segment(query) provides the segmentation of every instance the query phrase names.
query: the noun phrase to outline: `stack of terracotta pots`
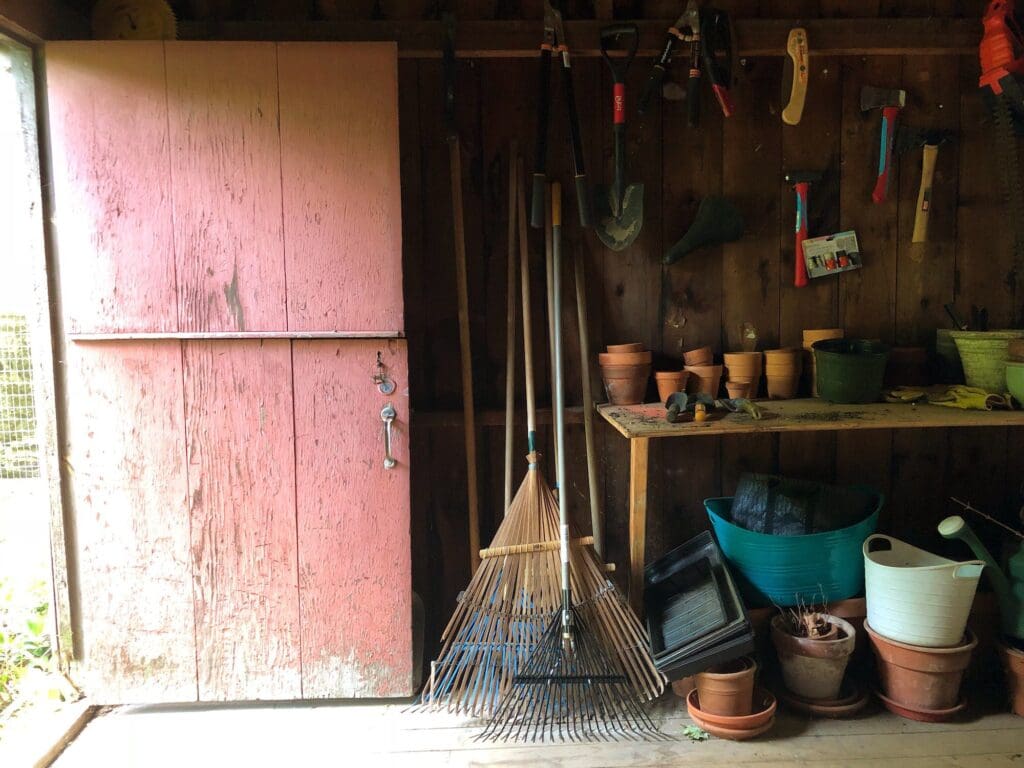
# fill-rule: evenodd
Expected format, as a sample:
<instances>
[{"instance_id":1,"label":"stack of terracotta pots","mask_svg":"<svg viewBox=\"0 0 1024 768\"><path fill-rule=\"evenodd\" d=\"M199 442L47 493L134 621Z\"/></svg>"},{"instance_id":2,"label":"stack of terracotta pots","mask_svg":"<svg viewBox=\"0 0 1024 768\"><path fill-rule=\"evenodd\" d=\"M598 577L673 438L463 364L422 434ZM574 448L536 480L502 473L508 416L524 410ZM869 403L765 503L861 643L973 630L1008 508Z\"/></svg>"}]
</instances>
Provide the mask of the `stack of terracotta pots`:
<instances>
[{"instance_id":1,"label":"stack of terracotta pots","mask_svg":"<svg viewBox=\"0 0 1024 768\"><path fill-rule=\"evenodd\" d=\"M765 350L765 371L767 383L768 395L770 399L790 399L796 396L799 384L802 367L802 350L792 348Z\"/></svg>"},{"instance_id":2,"label":"stack of terracotta pots","mask_svg":"<svg viewBox=\"0 0 1024 768\"><path fill-rule=\"evenodd\" d=\"M755 675L758 667L751 657L744 657L717 665L695 676L696 687L687 696L688 713L696 724L713 735L732 740L743 740L755 737L771 729L775 721L776 700L772 694L762 689L755 689Z\"/></svg>"},{"instance_id":3,"label":"stack of terracotta pots","mask_svg":"<svg viewBox=\"0 0 1024 768\"><path fill-rule=\"evenodd\" d=\"M723 355L726 373L726 387L730 397L735 398L743 397L754 398L758 397L760 388L760 382L763 366L763 356L761 352L734 352Z\"/></svg>"},{"instance_id":4,"label":"stack of terracotta pots","mask_svg":"<svg viewBox=\"0 0 1024 768\"><path fill-rule=\"evenodd\" d=\"M808 329L803 331L803 353L804 367L809 383L808 389L812 396L817 396L816 373L816 364L812 349L813 342L829 339L844 338L844 330L840 328L830 329Z\"/></svg>"},{"instance_id":5,"label":"stack of terracotta pots","mask_svg":"<svg viewBox=\"0 0 1024 768\"><path fill-rule=\"evenodd\" d=\"M643 343L608 345L607 351L599 354L599 361L602 377L609 402L615 405L631 405L643 402L651 372L652 352L643 350Z\"/></svg>"},{"instance_id":6,"label":"stack of terracotta pots","mask_svg":"<svg viewBox=\"0 0 1024 768\"><path fill-rule=\"evenodd\" d=\"M690 374L688 384L687 391L693 393L703 393L717 398L719 392L723 366L714 364L713 352L710 346L704 346L684 353L685 370Z\"/></svg>"}]
</instances>

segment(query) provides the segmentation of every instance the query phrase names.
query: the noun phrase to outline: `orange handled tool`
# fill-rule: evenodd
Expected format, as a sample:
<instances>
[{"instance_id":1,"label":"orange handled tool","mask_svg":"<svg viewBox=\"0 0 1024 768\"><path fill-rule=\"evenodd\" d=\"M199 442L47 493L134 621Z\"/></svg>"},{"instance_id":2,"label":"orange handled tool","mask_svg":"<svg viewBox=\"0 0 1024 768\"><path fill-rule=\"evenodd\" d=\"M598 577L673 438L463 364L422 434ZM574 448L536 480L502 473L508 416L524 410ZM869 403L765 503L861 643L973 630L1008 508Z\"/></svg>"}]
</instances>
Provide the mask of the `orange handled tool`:
<instances>
[{"instance_id":1,"label":"orange handled tool","mask_svg":"<svg viewBox=\"0 0 1024 768\"><path fill-rule=\"evenodd\" d=\"M811 183L819 181L823 175L819 172L807 171L792 171L785 174L785 180L788 184L792 184L796 195L795 252L794 285L799 288L808 285L808 275L802 247L804 242L808 237L807 209L808 191Z\"/></svg>"}]
</instances>

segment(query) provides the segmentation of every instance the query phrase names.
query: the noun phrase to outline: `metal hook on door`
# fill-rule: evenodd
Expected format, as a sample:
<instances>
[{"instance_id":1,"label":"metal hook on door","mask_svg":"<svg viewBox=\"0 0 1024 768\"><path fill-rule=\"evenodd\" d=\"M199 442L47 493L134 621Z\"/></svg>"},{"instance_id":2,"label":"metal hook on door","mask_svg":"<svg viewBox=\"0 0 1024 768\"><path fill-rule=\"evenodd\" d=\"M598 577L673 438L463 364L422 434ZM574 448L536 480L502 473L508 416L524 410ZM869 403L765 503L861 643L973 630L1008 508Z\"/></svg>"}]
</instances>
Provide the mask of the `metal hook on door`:
<instances>
[{"instance_id":1,"label":"metal hook on door","mask_svg":"<svg viewBox=\"0 0 1024 768\"><path fill-rule=\"evenodd\" d=\"M376 363L377 372L374 374L373 379L380 393L386 395L390 395L395 391L396 387L395 382L388 376L386 366L383 361L381 352L377 350Z\"/></svg>"},{"instance_id":2,"label":"metal hook on door","mask_svg":"<svg viewBox=\"0 0 1024 768\"><path fill-rule=\"evenodd\" d=\"M397 414L391 403L389 403L381 410L380 415L384 425L384 437L385 457L383 463L384 469L393 469L398 463L391 454L392 426Z\"/></svg>"}]
</instances>

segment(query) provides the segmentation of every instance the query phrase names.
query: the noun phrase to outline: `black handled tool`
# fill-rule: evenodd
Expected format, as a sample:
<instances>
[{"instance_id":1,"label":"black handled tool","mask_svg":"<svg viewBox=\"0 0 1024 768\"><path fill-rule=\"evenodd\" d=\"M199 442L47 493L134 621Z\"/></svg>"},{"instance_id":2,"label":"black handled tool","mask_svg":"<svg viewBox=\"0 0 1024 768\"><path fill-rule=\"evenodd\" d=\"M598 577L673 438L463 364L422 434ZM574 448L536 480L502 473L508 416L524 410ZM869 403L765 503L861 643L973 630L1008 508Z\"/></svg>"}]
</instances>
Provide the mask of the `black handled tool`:
<instances>
[{"instance_id":1,"label":"black handled tool","mask_svg":"<svg viewBox=\"0 0 1024 768\"><path fill-rule=\"evenodd\" d=\"M531 206L531 227L538 228L544 227L545 211L545 186L547 178L547 141L550 88L550 63L553 52L560 55L563 87L570 125L570 137L580 223L583 228L592 227L592 217L589 194L584 165L583 148L573 88L570 59L560 10L553 7L549 0L544 1L544 39L540 47L541 51L539 75L539 96L535 162Z\"/></svg>"},{"instance_id":2,"label":"black handled tool","mask_svg":"<svg viewBox=\"0 0 1024 768\"><path fill-rule=\"evenodd\" d=\"M639 32L636 24L618 24L602 28L600 32L600 42L601 52L611 72L613 81L613 123L614 145L614 177L611 210L616 219L620 215L625 186L625 141L626 119L626 94L625 75L637 51L639 39ZM620 59L618 65L609 55L609 49L626 40L625 57Z\"/></svg>"},{"instance_id":3,"label":"black handled tool","mask_svg":"<svg viewBox=\"0 0 1024 768\"><path fill-rule=\"evenodd\" d=\"M676 43L683 42L690 44L690 71L688 83L687 97L690 102L688 106L688 125L694 127L699 116L699 89L701 48L700 39L700 14L696 0L689 0L684 12L668 30L665 43L661 54L655 63L640 100L638 110L641 115L645 113L654 95L660 91L671 63Z\"/></svg>"},{"instance_id":4,"label":"black handled tool","mask_svg":"<svg viewBox=\"0 0 1024 768\"><path fill-rule=\"evenodd\" d=\"M709 8L704 11L701 23L701 40L704 69L707 73L715 96L725 117L731 117L735 110L730 90L733 79L733 52L731 23L727 12Z\"/></svg>"}]
</instances>

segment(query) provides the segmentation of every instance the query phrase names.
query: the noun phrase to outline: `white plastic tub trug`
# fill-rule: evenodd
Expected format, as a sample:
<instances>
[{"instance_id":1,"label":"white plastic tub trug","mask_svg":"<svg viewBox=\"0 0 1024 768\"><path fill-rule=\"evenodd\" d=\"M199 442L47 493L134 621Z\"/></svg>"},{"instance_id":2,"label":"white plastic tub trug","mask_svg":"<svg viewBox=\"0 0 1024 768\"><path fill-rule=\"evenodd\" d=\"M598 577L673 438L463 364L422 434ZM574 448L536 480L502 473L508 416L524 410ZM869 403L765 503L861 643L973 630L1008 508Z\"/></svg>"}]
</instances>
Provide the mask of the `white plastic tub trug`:
<instances>
[{"instance_id":1,"label":"white plastic tub trug","mask_svg":"<svg viewBox=\"0 0 1024 768\"><path fill-rule=\"evenodd\" d=\"M938 556L888 536L876 534L864 540L865 582L868 621L872 629L883 636L898 642L927 647L941 647L956 646L961 642L984 563L979 560L958 562Z\"/></svg>"}]
</instances>

